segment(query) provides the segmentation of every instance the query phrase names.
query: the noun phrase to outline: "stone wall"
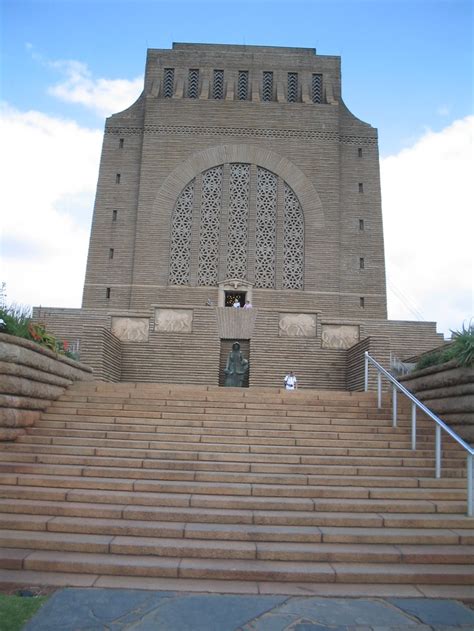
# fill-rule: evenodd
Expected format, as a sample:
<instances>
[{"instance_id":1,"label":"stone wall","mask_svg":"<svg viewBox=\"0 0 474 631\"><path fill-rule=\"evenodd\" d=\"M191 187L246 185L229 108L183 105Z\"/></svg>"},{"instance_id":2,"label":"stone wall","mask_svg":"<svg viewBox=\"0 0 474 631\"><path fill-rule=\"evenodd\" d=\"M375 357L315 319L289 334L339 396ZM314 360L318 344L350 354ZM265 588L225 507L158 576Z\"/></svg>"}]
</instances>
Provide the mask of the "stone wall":
<instances>
[{"instance_id":1,"label":"stone wall","mask_svg":"<svg viewBox=\"0 0 474 631\"><path fill-rule=\"evenodd\" d=\"M389 339L381 337L367 337L347 350L346 361L346 389L352 391L363 391L365 386L365 352L367 351L371 357L381 364L383 367L388 368L390 360L390 356ZM368 387L369 391L377 389L377 371L369 366L369 376ZM382 381L384 389L388 388L387 384Z\"/></svg>"},{"instance_id":2,"label":"stone wall","mask_svg":"<svg viewBox=\"0 0 474 631\"><path fill-rule=\"evenodd\" d=\"M122 372L122 342L110 330L90 324L84 328L84 335L81 344L81 356L87 358L87 362L93 371L95 379L107 381L117 382L121 380Z\"/></svg>"},{"instance_id":3,"label":"stone wall","mask_svg":"<svg viewBox=\"0 0 474 631\"><path fill-rule=\"evenodd\" d=\"M474 443L474 367L459 367L454 360L437 366L433 366L422 369L400 378L401 382L421 400L424 404L444 421L467 442Z\"/></svg>"},{"instance_id":4,"label":"stone wall","mask_svg":"<svg viewBox=\"0 0 474 631\"><path fill-rule=\"evenodd\" d=\"M13 440L25 432L24 428L33 425L43 410L62 394L66 387L76 381L92 379L92 370L85 365L55 353L28 340L0 333L0 440Z\"/></svg>"}]
</instances>

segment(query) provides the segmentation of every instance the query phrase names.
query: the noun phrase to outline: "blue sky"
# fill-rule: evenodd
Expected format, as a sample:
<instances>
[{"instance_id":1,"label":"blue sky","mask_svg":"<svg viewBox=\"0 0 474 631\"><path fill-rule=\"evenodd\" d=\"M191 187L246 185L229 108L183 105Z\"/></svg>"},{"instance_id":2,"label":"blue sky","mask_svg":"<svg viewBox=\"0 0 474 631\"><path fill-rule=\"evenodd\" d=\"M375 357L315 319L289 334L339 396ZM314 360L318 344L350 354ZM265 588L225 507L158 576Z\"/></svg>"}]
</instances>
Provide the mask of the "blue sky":
<instances>
[{"instance_id":1,"label":"blue sky","mask_svg":"<svg viewBox=\"0 0 474 631\"><path fill-rule=\"evenodd\" d=\"M21 108L35 107L54 115L65 115L64 105L46 94L44 85L58 80L57 71L40 64L38 60L79 60L87 65L94 76L113 78L136 77L142 74L146 48L169 48L173 41L315 47L320 54L341 55L343 75L343 99L355 114L380 129L380 144L382 156L398 150L428 127L435 131L472 111L473 33L472 0L387 0L227 1L199 2L147 0L3 0L2 39L3 74L2 81L3 98ZM95 126L100 122L81 107L70 107L67 113L86 124Z\"/></svg>"},{"instance_id":2,"label":"blue sky","mask_svg":"<svg viewBox=\"0 0 474 631\"><path fill-rule=\"evenodd\" d=\"M343 98L352 113L379 129L390 314L393 318L437 320L445 333L472 315L472 259L469 232L472 227L473 194L471 189L473 109L473 2L462 0L319 0L296 1L260 0L198 2L147 0L1 0L1 93L4 142L20 139L29 149L28 157L15 149L5 165L11 198L3 191L3 202L13 208L13 217L2 226L4 266L0 278L7 281L8 298L17 302L55 306L79 306L104 117L129 105L138 96L147 48L170 48L173 41L315 47L320 54L342 56ZM27 169L29 185L19 176ZM67 278L57 271L67 269Z\"/></svg>"}]
</instances>

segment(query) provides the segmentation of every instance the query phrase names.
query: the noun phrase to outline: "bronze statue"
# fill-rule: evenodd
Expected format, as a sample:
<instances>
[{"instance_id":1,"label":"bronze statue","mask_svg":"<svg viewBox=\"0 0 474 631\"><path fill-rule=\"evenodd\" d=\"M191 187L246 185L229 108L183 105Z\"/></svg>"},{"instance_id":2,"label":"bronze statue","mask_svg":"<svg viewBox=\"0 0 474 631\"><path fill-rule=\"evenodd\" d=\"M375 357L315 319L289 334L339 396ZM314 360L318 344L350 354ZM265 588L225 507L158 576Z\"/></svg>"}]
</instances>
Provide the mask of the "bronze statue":
<instances>
[{"instance_id":1,"label":"bronze statue","mask_svg":"<svg viewBox=\"0 0 474 631\"><path fill-rule=\"evenodd\" d=\"M243 356L241 351L239 342L233 342L232 349L228 356L226 367L224 370L226 376L225 379L224 386L229 387L242 387L244 380L249 368L249 363Z\"/></svg>"}]
</instances>

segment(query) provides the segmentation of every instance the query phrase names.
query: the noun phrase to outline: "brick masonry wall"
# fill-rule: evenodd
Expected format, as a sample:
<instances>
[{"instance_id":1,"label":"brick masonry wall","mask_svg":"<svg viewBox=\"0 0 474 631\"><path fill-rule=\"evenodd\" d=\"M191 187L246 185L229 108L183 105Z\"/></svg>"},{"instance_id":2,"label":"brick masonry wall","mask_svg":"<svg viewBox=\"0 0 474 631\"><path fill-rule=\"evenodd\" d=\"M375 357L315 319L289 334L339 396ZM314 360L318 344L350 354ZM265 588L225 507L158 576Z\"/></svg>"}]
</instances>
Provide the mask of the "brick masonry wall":
<instances>
[{"instance_id":1,"label":"brick masonry wall","mask_svg":"<svg viewBox=\"0 0 474 631\"><path fill-rule=\"evenodd\" d=\"M94 326L86 325L81 346L81 355L87 363L93 370L94 378L99 380L116 382L121 381L122 373L122 342L108 330Z\"/></svg>"},{"instance_id":2,"label":"brick masonry wall","mask_svg":"<svg viewBox=\"0 0 474 631\"><path fill-rule=\"evenodd\" d=\"M359 296L366 296L366 317L386 317L386 305L376 130L352 116L340 99L340 60L336 57L315 55L312 49L179 45L168 51L149 51L144 94L133 107L107 120L98 186L83 304L89 307L141 309L159 301L168 277L171 216L179 188L167 205L156 204L175 170L184 172L182 187L206 166L206 153L210 148L239 146L247 150L249 162L258 148L259 164L284 178L290 175L283 165L285 160L300 174L300 199L305 217L305 290L325 293L326 315L341 317L341 295L345 317L359 315ZM224 68L226 85L225 99L217 101L210 98L209 85L214 67ZM252 93L249 101L235 101L235 84L239 69L249 69ZM289 71L297 71L302 89L299 103L286 103L286 78ZM275 102L260 102L261 75L264 70L274 71ZM187 74L190 67L200 68L201 79L199 99L185 98ZM164 67L175 67L175 99L162 98L160 84ZM312 73L323 74L324 103L310 103L308 88ZM304 187L314 187L321 204L322 219L305 199ZM358 218L364 218L366 228L361 235ZM359 270L359 257L366 259L365 270ZM364 193L358 191L359 181L364 183ZM109 258L109 248L114 248L114 259ZM113 210L117 210L117 220L112 222ZM106 299L107 287L112 295Z\"/></svg>"}]
</instances>

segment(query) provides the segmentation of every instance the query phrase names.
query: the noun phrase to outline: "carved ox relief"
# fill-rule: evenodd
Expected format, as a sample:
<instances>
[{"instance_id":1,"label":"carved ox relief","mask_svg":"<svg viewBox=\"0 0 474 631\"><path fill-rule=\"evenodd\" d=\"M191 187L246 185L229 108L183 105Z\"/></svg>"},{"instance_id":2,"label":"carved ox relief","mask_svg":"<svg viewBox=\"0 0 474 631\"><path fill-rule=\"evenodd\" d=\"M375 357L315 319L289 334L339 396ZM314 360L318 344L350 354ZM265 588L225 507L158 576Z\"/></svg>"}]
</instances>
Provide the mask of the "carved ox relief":
<instances>
[{"instance_id":1,"label":"carved ox relief","mask_svg":"<svg viewBox=\"0 0 474 631\"><path fill-rule=\"evenodd\" d=\"M316 316L313 314L281 314L279 324L279 336L298 337L316 337Z\"/></svg>"},{"instance_id":2,"label":"carved ox relief","mask_svg":"<svg viewBox=\"0 0 474 631\"><path fill-rule=\"evenodd\" d=\"M322 324L322 347L330 349L347 349L349 348L359 341L359 326L355 325L338 325Z\"/></svg>"},{"instance_id":3,"label":"carved ox relief","mask_svg":"<svg viewBox=\"0 0 474 631\"><path fill-rule=\"evenodd\" d=\"M131 342L140 342L148 340L149 328L149 318L127 317L112 317L111 332L122 341Z\"/></svg>"},{"instance_id":4,"label":"carved ox relief","mask_svg":"<svg viewBox=\"0 0 474 631\"><path fill-rule=\"evenodd\" d=\"M155 314L155 331L163 332L192 333L193 311L190 309L156 309Z\"/></svg>"}]
</instances>

